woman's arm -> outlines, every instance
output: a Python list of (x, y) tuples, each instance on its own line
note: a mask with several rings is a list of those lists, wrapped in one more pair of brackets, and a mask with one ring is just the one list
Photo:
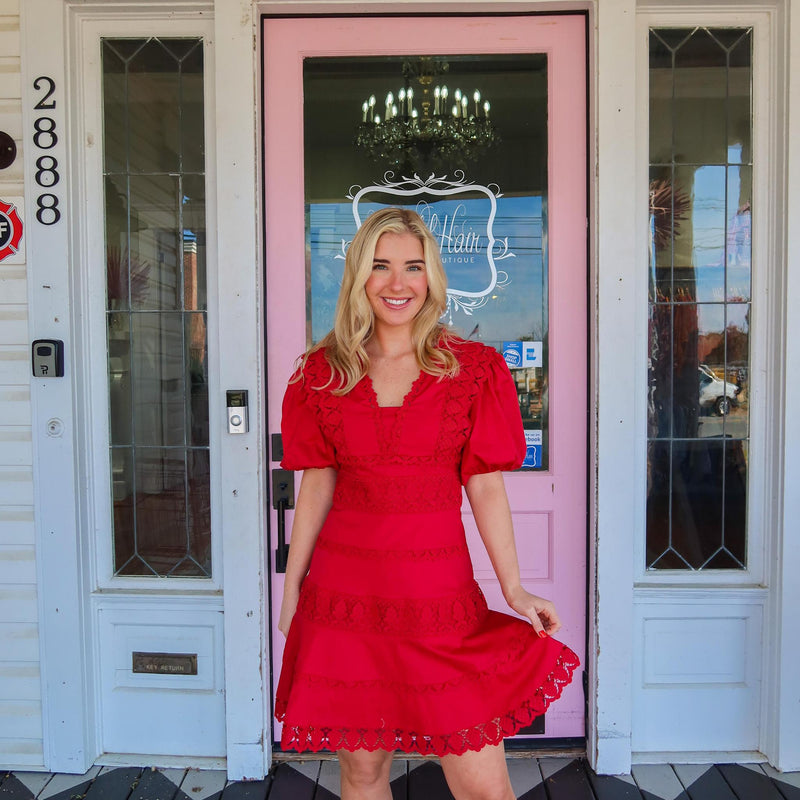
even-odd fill
[(284, 583), (284, 589), (278, 628), (284, 635), (288, 635), (289, 628), (298, 603), (300, 588), (308, 570), (317, 538), (332, 504), (337, 472), (333, 467), (318, 469), (308, 469), (304, 471), (296, 504), (291, 533), (291, 540)]
[(561, 624), (552, 602), (527, 592), (521, 585), (511, 514), (502, 473), (493, 472), (470, 476), (466, 484), (466, 491), (480, 534), (507, 603), (516, 612), (529, 618), (534, 628), (541, 637), (560, 630)]

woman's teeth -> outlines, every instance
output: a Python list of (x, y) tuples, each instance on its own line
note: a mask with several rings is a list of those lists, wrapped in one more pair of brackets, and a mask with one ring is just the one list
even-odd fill
[(398, 307), (406, 304), (411, 301), (409, 298), (401, 299), (383, 298), (385, 302), (390, 305)]

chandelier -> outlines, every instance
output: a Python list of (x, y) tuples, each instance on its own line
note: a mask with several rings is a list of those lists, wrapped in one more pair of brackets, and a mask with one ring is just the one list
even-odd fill
[[(500, 140), (489, 117), (490, 105), (477, 88), (470, 95), (458, 88), (451, 92), (447, 85), (434, 83), (435, 78), (449, 70), (449, 62), (431, 57), (421, 57), (417, 63), (408, 60), (403, 63), (404, 86), (395, 95), (389, 91), (381, 107), (373, 94), (361, 105), (361, 119), (355, 141), (375, 161), (412, 171), (422, 166), (430, 166), (474, 159)], [(415, 81), (419, 87), (415, 93)]]

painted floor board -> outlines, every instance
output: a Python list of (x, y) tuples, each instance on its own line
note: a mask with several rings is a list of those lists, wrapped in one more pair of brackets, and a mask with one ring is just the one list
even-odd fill
[(313, 762), (316, 772), (313, 780), (294, 767), (300, 765), (290, 765), (286, 763), (279, 764), (272, 775), (272, 783), (268, 800), (313, 800), (316, 788), (316, 778), (319, 773), (319, 762)]
[(541, 786), (543, 795), (543, 779), (539, 765), (538, 760), (534, 758), (526, 759), (509, 759), (507, 762), (512, 788), (517, 798), (525, 796), (532, 792)]
[(27, 787), (34, 797), (38, 796), (47, 784), (52, 778), (52, 773), (44, 772), (15, 772), (14, 776)]
[(33, 800), (33, 795), (29, 789), (13, 774), (9, 773), (3, 773), (0, 777), (0, 800)]
[(596, 775), (591, 769), (586, 770), (591, 785), (598, 800), (642, 800), (641, 792), (632, 777), (627, 775), (619, 776), (604, 776)]
[(83, 775), (75, 775), (59, 773), (53, 775), (53, 777), (47, 784), (39, 795), (39, 800), (69, 800), (74, 795), (83, 795), (100, 771), (100, 766), (94, 766)]
[(751, 797), (760, 800), (783, 800), (782, 796), (766, 774), (759, 769), (752, 769), (745, 766), (732, 764), (724, 764), (717, 767), (728, 784), (740, 800), (746, 800)]
[(697, 765), (675, 764), (676, 773), (683, 784), (691, 800), (751, 800), (748, 798), (737, 798), (732, 790), (714, 765)]
[(100, 773), (90, 785), (84, 796), (84, 800), (127, 800), (133, 791), (143, 771), (142, 768), (108, 768)]
[(594, 794), (583, 766), (583, 762), (578, 759), (549, 759), (541, 761), (542, 773), (545, 779), (544, 783), (550, 800), (595, 800)]
[(418, 765), (410, 764), (410, 771), (408, 777), (408, 800), (454, 800), (447, 786), (444, 774), (438, 762), (426, 761)]
[(784, 800), (800, 800), (800, 772), (788, 773), (782, 773), (768, 765), (763, 765), (764, 772), (771, 778), (780, 792)]
[(221, 770), (192, 770), (187, 771), (180, 788), (182, 794), (193, 800), (218, 800), (227, 783), (227, 774)]
[(178, 794), (180, 785), (185, 773), (181, 770), (177, 770), (177, 780), (173, 780), (158, 770), (150, 769), (145, 769), (142, 773), (128, 800), (175, 800)]
[(632, 775), (640, 790), (644, 800), (690, 800), (682, 784), (671, 765), (667, 764), (654, 764), (652, 765), (633, 765)]
[(229, 783), (222, 792), (221, 800), (266, 800), (271, 789), (272, 780), (272, 776), (268, 775), (265, 779), (258, 781), (236, 782)]

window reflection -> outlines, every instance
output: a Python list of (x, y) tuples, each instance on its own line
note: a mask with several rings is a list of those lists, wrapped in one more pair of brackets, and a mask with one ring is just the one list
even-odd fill
[(648, 430), (647, 565), (649, 569), (742, 569), (746, 567), (746, 501), (749, 424), (749, 333), (751, 250), (751, 220), (750, 29), (653, 29), (650, 34), (650, 264)]
[(103, 77), (109, 417), (114, 518), (114, 575), (207, 577), (211, 575), (205, 243), (205, 212), (203, 118), (203, 45), (200, 39), (103, 39)]

